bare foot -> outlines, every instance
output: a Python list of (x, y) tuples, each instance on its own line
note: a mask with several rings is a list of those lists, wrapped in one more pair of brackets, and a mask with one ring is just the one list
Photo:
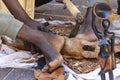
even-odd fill
[(45, 67), (40, 71), (45, 72), (51, 72), (55, 70), (57, 68), (62, 64), (63, 60), (62, 56), (60, 55), (61, 56), (57, 56), (59, 57), (54, 60), (45, 65)]

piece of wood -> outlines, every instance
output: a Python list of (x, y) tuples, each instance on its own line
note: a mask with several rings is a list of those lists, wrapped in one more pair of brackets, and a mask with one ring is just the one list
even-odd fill
[[(34, 12), (35, 0), (19, 0), (20, 3), (23, 8), (28, 14), (31, 18), (34, 18)], [(8, 13), (9, 13), (9, 11), (2, 1), (2, 0), (0, 2), (0, 10), (2, 10)]]
[(72, 15), (76, 18), (77, 14), (80, 13), (81, 13), (79, 9), (69, 0), (63, 0), (63, 2)]
[[(24, 0), (25, 1), (25, 10), (31, 18), (34, 18), (34, 7), (35, 7), (35, 0)], [(23, 0), (22, 0), (23, 1)]]

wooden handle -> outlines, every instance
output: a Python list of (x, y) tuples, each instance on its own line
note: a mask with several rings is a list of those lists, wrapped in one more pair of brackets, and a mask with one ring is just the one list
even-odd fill
[(76, 18), (77, 14), (81, 12), (80, 11), (70, 0), (63, 0), (63, 2), (66, 6), (67, 8), (74, 17)]

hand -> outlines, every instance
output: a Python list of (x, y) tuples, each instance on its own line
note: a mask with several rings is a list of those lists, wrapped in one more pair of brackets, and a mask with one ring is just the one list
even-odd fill
[(45, 27), (49, 25), (49, 23), (48, 22), (42, 23), (39, 22), (32, 19), (28, 19), (28, 21), (27, 19), (25, 24), (32, 28), (33, 29), (38, 30), (44, 32), (46, 32), (52, 34), (57, 34), (51, 30)]
[(52, 34), (57, 34), (55, 32), (45, 27), (49, 25), (49, 23), (47, 22), (45, 23), (43, 23), (38, 26), (37, 27), (38, 30)]

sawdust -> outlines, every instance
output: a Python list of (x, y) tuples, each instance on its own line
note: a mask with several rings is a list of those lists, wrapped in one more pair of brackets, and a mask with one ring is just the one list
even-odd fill
[(65, 59), (65, 64), (69, 67), (74, 71), (77, 73), (87, 73), (94, 70), (99, 67), (99, 66), (96, 59), (84, 59), (80, 60), (70, 59)]
[(53, 31), (57, 34), (63, 36), (67, 36), (68, 37), (69, 36), (71, 31), (73, 28), (73, 26), (69, 26), (59, 25), (48, 25), (47, 28)]
[[(65, 59), (65, 62), (64, 63), (75, 72), (79, 74), (80, 73), (88, 73), (95, 70), (96, 69), (100, 67), (98, 63), (97, 59), (84, 59), (80, 60), (70, 59)], [(120, 63), (120, 58), (116, 58), (116, 62), (117, 64)]]

